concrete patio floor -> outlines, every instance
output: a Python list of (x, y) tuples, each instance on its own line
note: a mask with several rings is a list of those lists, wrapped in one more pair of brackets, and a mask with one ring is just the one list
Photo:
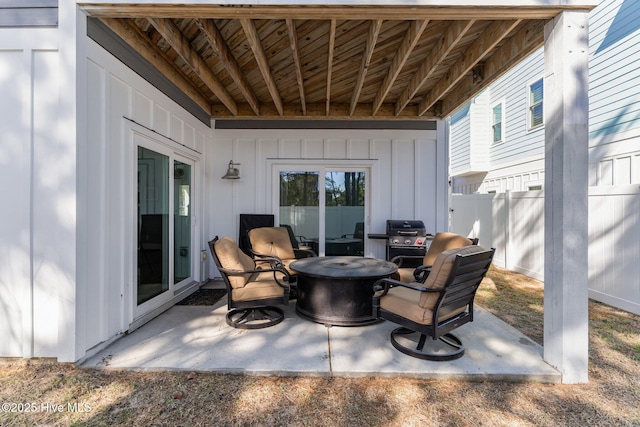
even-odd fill
[(295, 300), (285, 310), (285, 320), (278, 325), (260, 330), (238, 330), (225, 325), (226, 298), (211, 306), (175, 306), (133, 332), (121, 338), (83, 363), (82, 367), (104, 369), (162, 371), (176, 371), (180, 370), (263, 376), (405, 377), (427, 379), (452, 379), (474, 381), (494, 381), (560, 383), (561, 374), (542, 360), (542, 347), (485, 310), (476, 307), (474, 322), (462, 326), (455, 332), (466, 347), (465, 355), (458, 360), (446, 362), (426, 361), (407, 356), (394, 349), (389, 340), (390, 332), (398, 326), (387, 321), (368, 326), (354, 327), (326, 327), (300, 318), (295, 312)]

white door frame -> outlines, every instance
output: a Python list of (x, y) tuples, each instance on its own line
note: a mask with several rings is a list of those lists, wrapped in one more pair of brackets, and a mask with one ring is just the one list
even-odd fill
[[(275, 223), (279, 225), (279, 186), (280, 172), (290, 171), (297, 172), (318, 172), (320, 176), (319, 201), (319, 256), (323, 256), (325, 251), (325, 199), (324, 182), (326, 172), (336, 171), (341, 172), (365, 172), (364, 233), (366, 237), (370, 225), (371, 173), (376, 160), (330, 160), (326, 159), (320, 160), (286, 159), (267, 159), (267, 188), (270, 188), (271, 198), (271, 209), (275, 218)], [(365, 237), (365, 256), (367, 248)]]

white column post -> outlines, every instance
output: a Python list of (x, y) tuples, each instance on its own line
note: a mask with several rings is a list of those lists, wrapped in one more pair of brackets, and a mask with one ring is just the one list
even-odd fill
[(545, 26), (545, 70), (544, 93), (545, 141), (545, 236), (544, 303), (544, 359), (561, 372), (563, 383), (579, 383), (588, 381), (588, 279), (587, 275), (588, 211), (588, 11), (568, 11), (560, 14)]

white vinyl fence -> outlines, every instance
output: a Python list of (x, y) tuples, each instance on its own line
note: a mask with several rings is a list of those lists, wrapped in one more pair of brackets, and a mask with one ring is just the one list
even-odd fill
[[(589, 231), (588, 266), (585, 260), (585, 266), (589, 272), (589, 297), (636, 314), (640, 314), (640, 186), (602, 186), (589, 188)], [(451, 231), (471, 237), (478, 237), (482, 246), (497, 248), (493, 264), (542, 280), (544, 275), (544, 191), (529, 191), (492, 194), (453, 195), (451, 199)]]

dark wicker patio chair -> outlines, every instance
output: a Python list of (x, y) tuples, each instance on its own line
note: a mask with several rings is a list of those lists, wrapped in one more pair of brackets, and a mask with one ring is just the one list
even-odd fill
[[(451, 333), (451, 331), (473, 320), (473, 304), (476, 291), (489, 268), (492, 261), (495, 249), (487, 250), (479, 246), (469, 246), (442, 252), (436, 259), (424, 284), (416, 282), (409, 284), (391, 279), (381, 279), (374, 284), (373, 311), (374, 317), (391, 321), (402, 326), (391, 332), (391, 343), (398, 350), (408, 355), (423, 359), (439, 361), (452, 360), (462, 357), (464, 350), (461, 340)], [(429, 336), (434, 342), (425, 348), (426, 341)]]

